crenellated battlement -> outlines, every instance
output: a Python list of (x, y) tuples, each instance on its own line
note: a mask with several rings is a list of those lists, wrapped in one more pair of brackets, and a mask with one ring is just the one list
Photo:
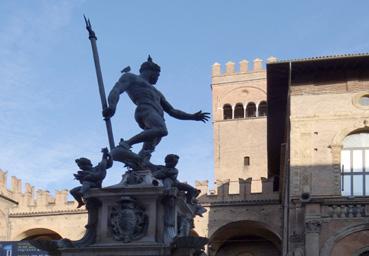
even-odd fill
[[(230, 76), (240, 74), (254, 73), (255, 72), (265, 71), (264, 67), (263, 66), (263, 60), (259, 58), (257, 58), (253, 60), (253, 64), (251, 69), (249, 69), (249, 61), (247, 60), (241, 60), (239, 63), (238, 68), (236, 71), (236, 67), (234, 62), (230, 61), (225, 64), (225, 69), (222, 73), (222, 68), (221, 64), (217, 63), (214, 63), (212, 67), (212, 75), (213, 77), (224, 76)], [(270, 57), (267, 59), (267, 63), (272, 63), (277, 61), (277, 57)]]
[(68, 201), (68, 190), (64, 190), (56, 191), (54, 196), (51, 195), (49, 191), (40, 189), (36, 190), (33, 186), (28, 183), (25, 183), (23, 192), (22, 187), (22, 180), (14, 176), (11, 177), (10, 184), (10, 188), (7, 187), (7, 173), (0, 169), (0, 194), (4, 197), (14, 202), (14, 206), (10, 210), (10, 214), (26, 213), (30, 212), (34, 213), (43, 212), (71, 211), (71, 210), (75, 211), (76, 207), (76, 203), (72, 201)]
[[(253, 192), (252, 189), (253, 182), (252, 178), (244, 179), (240, 178), (238, 181), (232, 182), (228, 180), (218, 181), (216, 183), (216, 188), (212, 190), (209, 189), (208, 181), (196, 181), (195, 187), (201, 191), (199, 198), (201, 202), (207, 203), (224, 202), (239, 202), (265, 200), (279, 200), (279, 192), (273, 191), (274, 178), (261, 178), (261, 192)], [(236, 192), (234, 189), (238, 188)]]

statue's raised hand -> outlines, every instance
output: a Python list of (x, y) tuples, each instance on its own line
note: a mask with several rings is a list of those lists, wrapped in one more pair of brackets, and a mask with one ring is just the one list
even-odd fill
[(193, 120), (200, 121), (204, 122), (204, 123), (210, 119), (210, 113), (206, 112), (199, 111), (193, 114)]
[(105, 108), (102, 112), (102, 116), (103, 114), (104, 119), (109, 119), (114, 115), (115, 111), (115, 110), (109, 107)]
[(106, 159), (106, 158), (110, 157), (110, 155), (109, 151), (107, 147), (103, 148), (102, 148), (101, 152), (103, 153), (103, 158)]

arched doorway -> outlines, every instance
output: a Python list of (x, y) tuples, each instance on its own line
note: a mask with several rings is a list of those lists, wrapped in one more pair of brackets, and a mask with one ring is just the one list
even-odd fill
[(253, 221), (240, 221), (236, 222), (230, 223), (222, 227), (215, 232), (210, 239), (209, 248), (209, 256), (242, 256), (246, 255), (257, 256), (262, 256), (266, 255), (271, 256), (279, 256), (281, 249), (281, 241), (278, 235), (273, 232), (266, 224)]
[(26, 231), (25, 231), (18, 236), (19, 238), (19, 240), (34, 240), (38, 239), (53, 240), (61, 239), (62, 237), (56, 232), (49, 229), (41, 228), (33, 228), (35, 229), (30, 229)]
[(349, 226), (337, 231), (335, 235), (331, 236), (324, 244), (319, 255), (324, 256), (344, 256), (348, 255), (357, 256), (366, 256), (369, 252), (369, 224), (365, 223), (366, 224), (361, 224)]

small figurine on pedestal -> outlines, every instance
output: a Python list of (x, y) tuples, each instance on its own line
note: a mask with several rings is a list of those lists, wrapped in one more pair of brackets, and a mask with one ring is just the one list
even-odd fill
[(113, 162), (112, 158), (109, 153), (107, 148), (103, 148), (102, 151), (103, 154), (101, 162), (97, 166), (93, 167), (91, 161), (87, 158), (83, 157), (75, 160), (75, 161), (80, 169), (74, 176), (82, 185), (74, 188), (69, 192), (75, 199), (78, 203), (77, 209), (85, 205), (83, 198), (87, 191), (91, 188), (102, 188), (102, 182), (106, 175), (106, 169), (108, 169), (112, 166)]
[(165, 165), (156, 165), (150, 164), (150, 168), (154, 177), (163, 181), (164, 186), (167, 188), (176, 187), (177, 189), (186, 193), (186, 200), (188, 204), (194, 205), (196, 209), (194, 213), (202, 218), (202, 214), (206, 212), (206, 209), (199, 204), (196, 198), (200, 193), (201, 191), (197, 189), (186, 183), (181, 183), (177, 178), (178, 174), (178, 170), (176, 167), (180, 156), (173, 154), (168, 154), (165, 158)]
[(174, 154), (168, 154), (165, 158), (165, 166), (161, 165), (149, 165), (154, 177), (163, 181), (165, 187), (169, 188), (172, 187), (176, 187), (177, 189), (186, 193), (187, 203), (193, 203), (195, 199), (201, 191), (197, 189), (186, 183), (179, 182), (177, 178), (178, 174), (178, 170), (179, 169), (175, 168), (179, 160), (179, 156)]

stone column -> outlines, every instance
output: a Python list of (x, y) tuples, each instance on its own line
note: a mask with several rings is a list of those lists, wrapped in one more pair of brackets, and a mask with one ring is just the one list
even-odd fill
[(305, 223), (305, 255), (308, 256), (319, 256), (319, 248), (320, 250), (319, 242), (321, 226), (321, 221), (316, 219), (311, 219), (313, 220), (307, 220)]

